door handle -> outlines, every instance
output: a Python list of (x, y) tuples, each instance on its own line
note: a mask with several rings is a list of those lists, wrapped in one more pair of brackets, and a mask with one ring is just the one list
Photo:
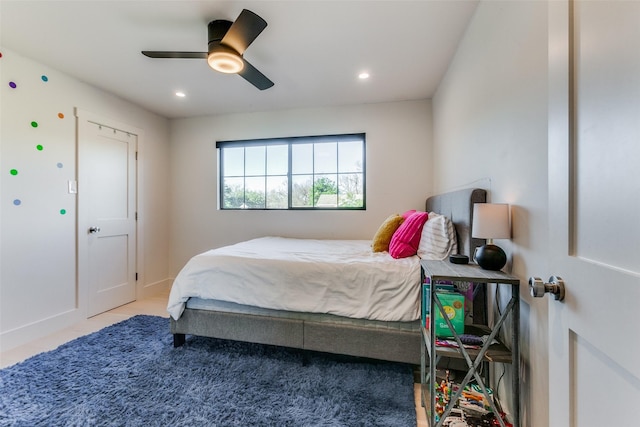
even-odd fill
[(100, 227), (94, 226), (93, 226), (89, 228), (88, 232), (91, 234), (101, 232)]
[(545, 293), (550, 293), (554, 295), (556, 301), (563, 301), (565, 296), (565, 286), (564, 282), (562, 278), (558, 276), (551, 276), (549, 279), (549, 283), (545, 283), (538, 277), (530, 277), (529, 282), (530, 292), (533, 297), (543, 297)]

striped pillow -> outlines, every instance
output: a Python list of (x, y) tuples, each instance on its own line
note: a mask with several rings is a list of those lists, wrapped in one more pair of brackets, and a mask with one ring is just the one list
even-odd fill
[(457, 240), (455, 230), (452, 222), (448, 217), (433, 212), (429, 212), (428, 221), (425, 223), (421, 233), (421, 237), (417, 252), (418, 256), (422, 259), (437, 260), (444, 260), (451, 254), (457, 253)]

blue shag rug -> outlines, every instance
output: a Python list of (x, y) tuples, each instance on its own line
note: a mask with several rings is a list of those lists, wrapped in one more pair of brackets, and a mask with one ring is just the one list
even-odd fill
[(408, 365), (341, 358), (321, 353), (307, 352), (277, 347), (189, 336), (184, 347), (173, 348), (171, 335), (168, 330), (168, 319), (154, 316), (137, 316), (67, 343), (52, 351), (37, 355), (19, 364), (0, 370), (0, 426), (315, 426), (416, 426), (412, 368)]

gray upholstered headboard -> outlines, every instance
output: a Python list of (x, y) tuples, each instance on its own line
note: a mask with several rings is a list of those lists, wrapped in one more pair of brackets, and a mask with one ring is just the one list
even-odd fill
[(476, 203), (486, 203), (486, 190), (480, 189), (465, 189), (428, 197), (426, 204), (426, 208), (427, 212), (437, 212), (450, 218), (455, 226), (458, 240), (458, 253), (467, 255), (471, 258), (476, 247), (486, 244), (484, 239), (476, 239), (471, 237), (471, 229), (473, 218), (473, 205)]

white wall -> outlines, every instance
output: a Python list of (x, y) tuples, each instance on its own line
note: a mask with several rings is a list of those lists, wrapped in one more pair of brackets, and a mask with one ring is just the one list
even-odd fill
[[(523, 426), (543, 427), (548, 425), (547, 305), (545, 300), (532, 300), (528, 293), (528, 277), (547, 272), (547, 75), (547, 4), (539, 1), (482, 1), (479, 6), (458, 49), (455, 57), (433, 100), (434, 142), (434, 190), (441, 192), (471, 185), (490, 189), (490, 201), (512, 204), (512, 239), (495, 241), (507, 251), (510, 259), (509, 270), (521, 279), (521, 344), (523, 364), (520, 368), (522, 381), (522, 413)], [(510, 365), (500, 387), (501, 395), (510, 394)], [(500, 299), (503, 308), (510, 293), (503, 292)], [(496, 371), (498, 376), (503, 372), (500, 366)]]
[[(318, 108), (171, 120), (172, 220), (172, 271), (175, 275), (189, 258), (205, 250), (265, 235), (318, 238), (370, 239), (381, 223), (389, 214), (410, 209), (423, 209), (425, 199), (431, 192), (431, 145), (432, 134), (430, 101), (425, 100), (330, 108)], [(366, 132), (366, 211), (222, 211), (217, 209), (218, 190), (216, 140), (225, 140), (349, 133)]]
[[(155, 288), (170, 285), (168, 270), (169, 260), (168, 168), (169, 140), (169, 125), (167, 120), (2, 47), (2, 58), (0, 62), (0, 141), (1, 213), (0, 260), (0, 344), (4, 350), (66, 326), (79, 319), (86, 309), (77, 300), (76, 265), (76, 195), (67, 193), (67, 181), (76, 179), (76, 130), (75, 107), (144, 130), (144, 137), (139, 146), (139, 185), (138, 201), (140, 246), (138, 296), (154, 292)], [(30, 124), (37, 121), (37, 128)]]

